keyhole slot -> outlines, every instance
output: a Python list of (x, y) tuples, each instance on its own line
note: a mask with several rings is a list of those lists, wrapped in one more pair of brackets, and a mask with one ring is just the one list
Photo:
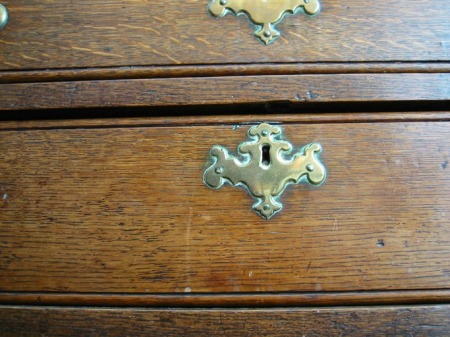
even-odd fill
[(270, 151), (271, 146), (268, 144), (264, 144), (261, 148), (261, 155), (262, 153), (261, 159), (262, 157), (261, 161), (262, 165), (267, 167), (268, 166), (271, 164)]

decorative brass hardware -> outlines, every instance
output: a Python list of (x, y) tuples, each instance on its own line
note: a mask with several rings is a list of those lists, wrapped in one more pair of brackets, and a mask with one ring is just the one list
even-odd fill
[(0, 4), (0, 30), (1, 30), (5, 27), (8, 22), (8, 18), (9, 18), (7, 9), (4, 5)]
[(210, 153), (213, 163), (204, 171), (203, 180), (206, 185), (214, 189), (218, 189), (226, 183), (245, 188), (256, 201), (252, 209), (265, 219), (269, 219), (283, 208), (278, 199), (289, 184), (298, 183), (306, 181), (314, 185), (320, 185), (326, 179), (326, 171), (318, 156), (322, 149), (320, 143), (312, 143), (305, 146), (295, 154), (287, 158), (293, 147), (289, 142), (280, 139), (283, 135), (280, 127), (263, 123), (259, 125), (251, 127), (248, 131), (249, 140), (239, 145), (237, 151), (242, 160), (230, 154), (226, 148), (216, 145), (211, 148)]
[(285, 15), (289, 13), (296, 14), (300, 12), (309, 15), (315, 15), (319, 13), (320, 9), (320, 5), (319, 0), (212, 0), (208, 6), (208, 10), (210, 14), (216, 17), (222, 17), (231, 12), (237, 15), (246, 15), (252, 23), (256, 25), (254, 35), (267, 45), (280, 36), (280, 32), (275, 29), (275, 25), (282, 21)]

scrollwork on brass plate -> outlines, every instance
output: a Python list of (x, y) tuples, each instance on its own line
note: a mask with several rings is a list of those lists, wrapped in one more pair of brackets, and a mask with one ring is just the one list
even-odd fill
[(249, 140), (239, 145), (238, 153), (241, 158), (233, 156), (227, 149), (219, 145), (213, 146), (209, 152), (213, 163), (204, 170), (203, 180), (206, 185), (212, 188), (217, 189), (228, 183), (234, 186), (244, 187), (257, 202), (253, 205), (253, 210), (265, 219), (269, 219), (283, 208), (278, 199), (289, 184), (296, 184), (302, 182), (307, 182), (314, 185), (319, 185), (323, 183), (326, 177), (326, 170), (318, 157), (322, 149), (320, 143), (312, 143), (305, 146), (299, 151), (293, 155), (289, 156), (292, 150), (292, 145), (288, 142), (281, 139), (282, 133), (280, 127), (263, 123), (249, 129), (248, 134)]
[(294, 14), (301, 12), (308, 15), (315, 15), (319, 13), (320, 9), (320, 4), (318, 0), (212, 0), (207, 7), (210, 14), (216, 17), (222, 17), (231, 12), (237, 15), (246, 15), (252, 23), (257, 26), (254, 33), (256, 37), (266, 44), (273, 42), (281, 33), (275, 29), (275, 25), (282, 21), (285, 15), (289, 13)]

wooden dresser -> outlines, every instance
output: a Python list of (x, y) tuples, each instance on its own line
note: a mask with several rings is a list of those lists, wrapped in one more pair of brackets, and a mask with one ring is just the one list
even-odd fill
[[(208, 0), (177, 2), (149, 0), (1, 0), (10, 15), (0, 37), (0, 336), (450, 336), (450, 7), (447, 0), (404, 1), (321, 0), (322, 11), (313, 17), (301, 12), (316, 0), (307, 0), (298, 12), (271, 26), (281, 34), (267, 45), (259, 40), (275, 37), (276, 31), (261, 30), (259, 38), (245, 15), (216, 17), (207, 11)], [(264, 122), (278, 128), (297, 151), (308, 143), (321, 143), (320, 159), (327, 171), (326, 180), (319, 187), (306, 183), (289, 186), (280, 198), (284, 208), (267, 221), (252, 210), (254, 201), (244, 189), (229, 186), (214, 190), (204, 184), (204, 170), (211, 164), (210, 149), (219, 144), (236, 156), (237, 147), (248, 139), (248, 129)], [(245, 1), (223, 0), (213, 6), (256, 6)], [(262, 6), (282, 0), (260, 1)]]

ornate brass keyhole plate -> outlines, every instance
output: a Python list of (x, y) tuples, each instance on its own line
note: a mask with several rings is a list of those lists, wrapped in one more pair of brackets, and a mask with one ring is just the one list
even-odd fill
[(320, 4), (318, 0), (212, 0), (207, 7), (210, 14), (216, 17), (222, 17), (231, 12), (237, 15), (246, 15), (252, 23), (256, 25), (254, 35), (267, 45), (280, 36), (280, 32), (275, 29), (275, 25), (282, 21), (285, 15), (289, 13), (294, 14), (301, 12), (307, 15), (315, 15), (319, 13), (320, 9)]
[(248, 136), (250, 140), (240, 144), (237, 151), (240, 158), (232, 155), (227, 149), (219, 145), (213, 146), (210, 151), (212, 164), (204, 170), (203, 180), (206, 185), (212, 188), (217, 189), (228, 183), (234, 186), (244, 187), (256, 201), (252, 209), (264, 219), (269, 219), (283, 208), (278, 199), (289, 184), (297, 184), (301, 182), (307, 182), (314, 185), (321, 185), (326, 179), (326, 169), (318, 157), (322, 149), (320, 143), (312, 143), (305, 146), (299, 151), (293, 155), (289, 156), (293, 147), (289, 142), (281, 139), (283, 135), (280, 127), (263, 123), (249, 129)]

